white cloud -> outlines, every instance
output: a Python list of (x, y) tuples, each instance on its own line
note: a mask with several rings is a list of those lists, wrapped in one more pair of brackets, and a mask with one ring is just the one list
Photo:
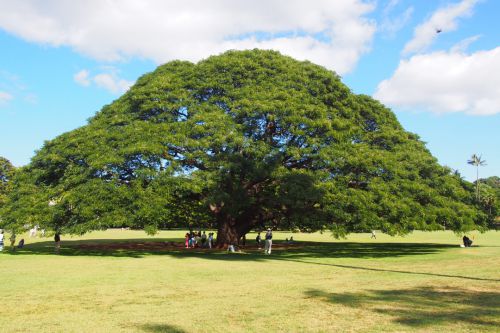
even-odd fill
[(428, 20), (419, 25), (415, 28), (413, 37), (405, 46), (403, 50), (403, 54), (408, 54), (425, 51), (427, 47), (429, 47), (438, 35), (437, 30), (441, 30), (443, 34), (457, 29), (457, 20), (460, 18), (472, 15), (472, 10), (474, 6), (479, 0), (462, 0), (461, 2), (449, 5), (434, 12)]
[(413, 13), (414, 9), (413, 7), (409, 7), (403, 12), (398, 14), (393, 17), (389, 17), (388, 8), (390, 4), (383, 10), (384, 17), (380, 25), (379, 30), (385, 33), (389, 36), (392, 37), (408, 23)]
[(80, 85), (85, 86), (89, 86), (91, 82), (90, 83), (89, 76), (89, 71), (87, 70), (82, 70), (80, 71), (74, 75), (74, 81)]
[(384, 16), (388, 16), (393, 9), (398, 5), (400, 1), (398, 0), (389, 0), (384, 8), (382, 12)]
[(10, 94), (4, 91), (0, 91), (0, 105), (5, 103), (13, 99), (13, 96)]
[(491, 115), (500, 113), (500, 76), (495, 74), (500, 72), (500, 46), (491, 50), (474, 52), (468, 55), (456, 48), (447, 52), (442, 51), (425, 54), (415, 55), (406, 60), (402, 60), (392, 77), (380, 83), (374, 97), (391, 106), (400, 109), (425, 110), (437, 113), (461, 112), (472, 115)]
[(470, 44), (471, 44), (477, 40), (482, 36), (478, 35), (475, 35), (462, 40), (456, 44), (451, 48), (450, 52), (455, 53), (465, 53)]
[[(365, 16), (374, 9), (374, 4), (357, 0), (320, 0), (312, 1), (290, 0), (214, 0), (210, 1), (194, 0), (176, 1), (146, 0), (142, 1), (92, 0), (81, 2), (58, 0), (39, 1), (35, 0), (20, 1), (5, 1), (0, 3), (0, 27), (29, 41), (57, 46), (67, 45), (84, 54), (100, 60), (114, 61), (133, 56), (145, 57), (161, 63), (174, 59), (183, 59), (195, 61), (231, 48), (237, 49), (258, 47), (275, 49), (301, 59), (308, 59), (344, 74), (352, 70), (363, 53), (368, 52), (375, 30), (375, 23)], [(269, 37), (262, 40), (263, 32)], [(319, 39), (318, 34), (327, 37)]]
[(87, 87), (93, 84), (99, 87), (105, 89), (114, 94), (119, 94), (124, 92), (128, 90), (135, 82), (119, 78), (118, 72), (113, 66), (107, 66), (103, 68), (107, 72), (102, 72), (93, 76), (91, 75), (89, 71), (85, 69), (81, 70), (74, 75), (74, 81), (80, 85)]
[(11, 100), (15, 99), (19, 101), (23, 101), (32, 104), (37, 104), (37, 95), (32, 92), (29, 86), (24, 83), (21, 77), (6, 70), (0, 69), (0, 105), (5, 105)]
[(116, 75), (108, 73), (103, 73), (96, 75), (93, 79), (96, 85), (109, 91), (116, 94), (125, 92), (132, 86), (134, 82), (118, 78)]

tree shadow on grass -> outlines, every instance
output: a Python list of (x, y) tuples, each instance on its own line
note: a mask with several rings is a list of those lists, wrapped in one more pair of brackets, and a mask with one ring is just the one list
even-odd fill
[(140, 325), (138, 328), (139, 329), (146, 332), (159, 333), (184, 333), (188, 331), (186, 331), (173, 325), (165, 324), (148, 324), (144, 325)]
[[(315, 259), (356, 258), (365, 259), (434, 254), (457, 246), (442, 244), (401, 243), (360, 243), (348, 242), (330, 243), (298, 242), (293, 246), (284, 246), (269, 256), (263, 255), (262, 250), (252, 249), (245, 249), (246, 252), (230, 254), (223, 250), (191, 249), (184, 249), (179, 239), (172, 238), (154, 239), (127, 239), (71, 240), (63, 241), (59, 256), (105, 256), (135, 258), (141, 258), (152, 255), (167, 255), (178, 259), (197, 258), (212, 260), (265, 262), (270, 261), (288, 261), (311, 265), (319, 265), (347, 269), (376, 272), (381, 272), (442, 277), (481, 281), (500, 281), (499, 279), (484, 278), (460, 275), (455, 275), (425, 272), (397, 270), (340, 264), (321, 261), (314, 261)], [(15, 252), (3, 252), (13, 255), (54, 255), (54, 242), (39, 242), (28, 245), (24, 248)], [(176, 243), (174, 247), (170, 246), (172, 242)]]
[(281, 260), (297, 262), (309, 264), (328, 266), (365, 271), (380, 272), (398, 273), (402, 274), (419, 275), (432, 276), (439, 277), (456, 278), (470, 280), (483, 281), (487, 281), (500, 282), (500, 279), (496, 279), (475, 277), (460, 275), (443, 274), (439, 273), (421, 272), (409, 271), (377, 268), (350, 265), (315, 262), (294, 259), (280, 258), (276, 258), (277, 260)]
[[(170, 244), (181, 244), (179, 238), (158, 238), (154, 239), (148, 238), (137, 238), (133, 239), (102, 239), (80, 240), (63, 240), (58, 254), (62, 256), (103, 256), (122, 257), (141, 258), (150, 255), (163, 255), (171, 250)], [(16, 251), (11, 251), (7, 248), (4, 253), (12, 255), (55, 255), (55, 247), (53, 241), (43, 241), (24, 245), (23, 249), (16, 249)]]
[[(107, 256), (140, 258), (151, 255), (168, 255), (180, 258), (199, 257), (217, 260), (259, 260), (292, 259), (355, 258), (365, 259), (434, 254), (456, 246), (444, 244), (398, 243), (371, 243), (337, 242), (326, 243), (320, 242), (297, 242), (292, 245), (287, 245), (283, 242), (276, 242), (273, 246), (273, 256), (263, 256), (263, 250), (259, 250), (254, 246), (242, 247), (243, 253), (228, 255), (226, 251), (217, 249), (185, 249), (182, 241), (178, 238), (159, 238), (155, 239), (145, 238), (137, 239), (103, 239), (81, 240), (63, 240), (61, 244), (60, 255), (67, 256)], [(54, 241), (45, 241), (29, 244), (15, 252), (5, 252), (14, 255), (47, 255), (54, 254)]]
[(494, 329), (500, 327), (500, 292), (484, 291), (476, 291), (458, 288), (417, 287), (412, 289), (384, 290), (369, 290), (357, 293), (334, 293), (313, 289), (306, 292), (307, 297), (320, 299), (326, 302), (362, 309), (393, 317), (394, 322), (414, 328), (423, 328), (435, 325), (455, 323), (471, 325), (470, 330), (481, 331)]

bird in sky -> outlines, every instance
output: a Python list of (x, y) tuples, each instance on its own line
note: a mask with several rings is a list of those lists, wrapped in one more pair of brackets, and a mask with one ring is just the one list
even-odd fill
[(442, 32), (442, 29), (437, 28), (436, 30), (436, 34), (437, 32), (438, 34)]

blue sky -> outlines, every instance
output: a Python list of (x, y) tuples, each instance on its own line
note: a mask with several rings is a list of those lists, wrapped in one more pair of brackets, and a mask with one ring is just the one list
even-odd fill
[(380, 1), (337, 0), (297, 1), (232, 1), (228, 0), (198, 1), (100, 1), (70, 2), (61, 0), (35, 1), (0, 1), (0, 154), (18, 166), (25, 165), (45, 141), (86, 124), (86, 120), (122, 94), (139, 76), (170, 60), (181, 59), (196, 61), (229, 49), (261, 48), (278, 50), (299, 59), (307, 59), (336, 71), (354, 92), (374, 96), (392, 109), (406, 129), (419, 135), (440, 163), (459, 170), (467, 179), (474, 180), (475, 170), (465, 162), (474, 153), (482, 154), (488, 165), (480, 169), (480, 176), (500, 175), (500, 24), (495, 16), (500, 12), (500, 2), (495, 0), (415, 1), (394, 0)]

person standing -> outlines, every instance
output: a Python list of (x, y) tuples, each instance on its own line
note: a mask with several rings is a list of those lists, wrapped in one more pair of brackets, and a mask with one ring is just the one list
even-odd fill
[(16, 235), (14, 231), (12, 231), (10, 238), (10, 249), (11, 251), (15, 251), (15, 247)]
[(58, 255), (59, 254), (60, 248), (60, 235), (57, 231), (54, 237), (55, 245), (55, 251)]
[(208, 247), (207, 246), (207, 236), (205, 231), (204, 230), (201, 236), (201, 242), (202, 248)]
[(208, 240), (208, 246), (211, 250), (213, 243), (213, 233), (209, 233)]
[(271, 228), (268, 228), (265, 237), (265, 254), (271, 255), (272, 243), (272, 232)]
[(0, 234), (0, 252), (3, 251), (4, 241), (4, 231), (2, 230)]
[(260, 232), (259, 232), (256, 237), (256, 243), (258, 247), (258, 249), (261, 249), (261, 237)]
[(371, 233), (371, 239), (376, 239), (376, 235), (375, 230), (372, 230)]

